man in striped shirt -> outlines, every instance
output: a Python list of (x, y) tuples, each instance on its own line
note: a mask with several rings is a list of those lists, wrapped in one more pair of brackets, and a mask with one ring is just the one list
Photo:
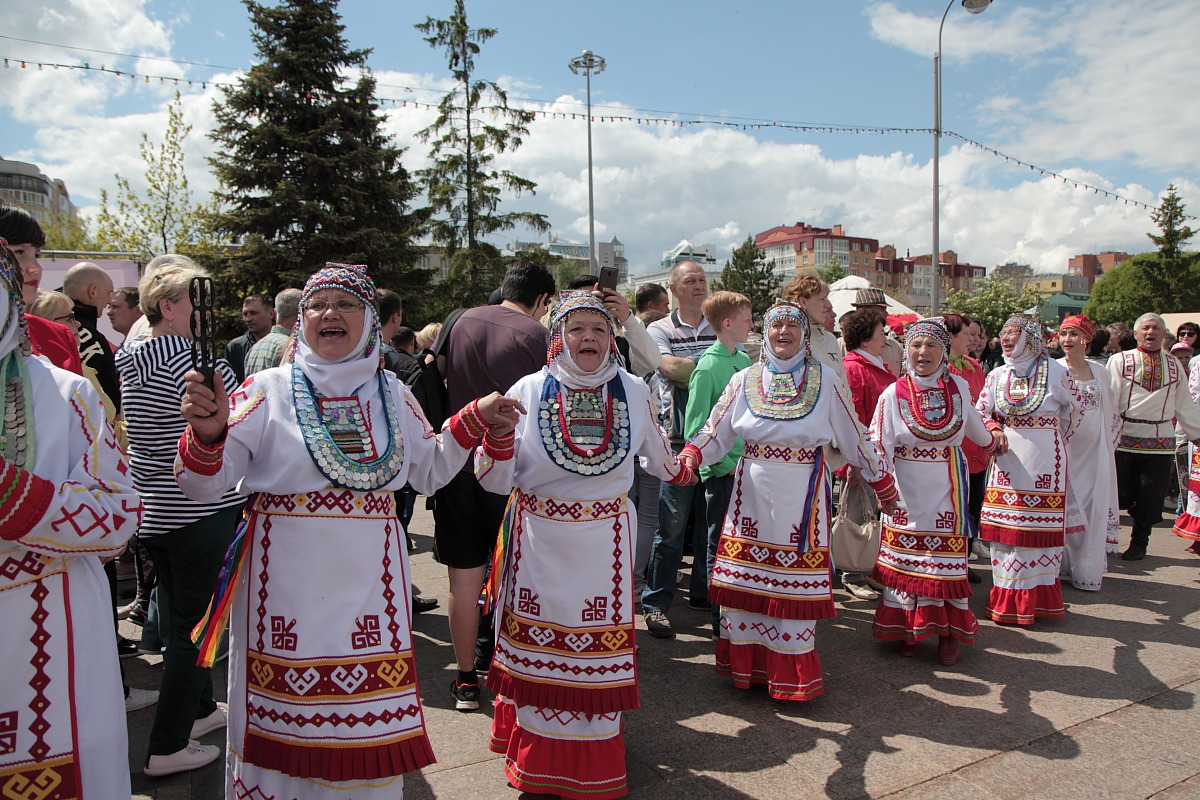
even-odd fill
[[(659, 528), (653, 542), (642, 601), (645, 622), (649, 633), (660, 638), (671, 638), (674, 634), (666, 614), (673, 599), (677, 573), (681, 563), (685, 529), (694, 507), (695, 513), (692, 534), (694, 558), (690, 584), (690, 603), (693, 608), (708, 609), (707, 588), (703, 566), (707, 545), (703, 483), (690, 486), (678, 486), (663, 481), (660, 491)], [(689, 380), (699, 358), (718, 338), (700, 309), (709, 295), (707, 279), (701, 266), (692, 260), (676, 264), (670, 276), (669, 290), (677, 302), (677, 308), (666, 317), (650, 325), (648, 331), (663, 355), (658, 370), (673, 388), (670, 436), (677, 453), (684, 445), (684, 416), (687, 406)]]

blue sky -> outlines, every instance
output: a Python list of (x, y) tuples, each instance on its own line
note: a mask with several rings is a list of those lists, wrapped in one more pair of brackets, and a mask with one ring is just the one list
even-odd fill
[[(918, 128), (932, 125), (932, 57), (942, 0), (701, 2), (612, 0), (606, 3), (468, 0), (470, 23), (500, 29), (476, 61), (479, 74), (504, 84), (513, 103), (542, 112), (581, 113), (584, 78), (571, 74), (566, 63), (586, 47), (607, 58), (608, 70), (593, 79), (594, 114), (729, 122)], [(1176, 182), (1192, 213), (1200, 214), (1200, 108), (1200, 57), (1192, 39), (1200, 28), (1200, 4), (1183, 0), (1091, 0), (1081, 3), (997, 1), (976, 17), (954, 4), (944, 34), (943, 127), (1024, 161), (1153, 205), (1168, 182)], [(620, 237), (635, 272), (647, 270), (680, 239), (716, 245), (722, 258), (749, 234), (783, 223), (833, 224), (916, 253), (930, 249), (931, 135), (924, 133), (878, 135), (596, 122), (594, 132), (597, 238)], [(54, 43), (51, 47), (0, 38), (0, 54), (16, 60), (100, 64), (132, 73), (183, 77), (184, 111), (195, 130), (188, 142), (190, 180), (199, 193), (213, 188), (205, 160), (215, 87), (197, 82), (230, 80), (255, 59), (245, 7), (232, 1), (45, 0), (25, 19), (9, 20), (3, 36)], [(1149, 249), (1147, 210), (1081, 190), (954, 140), (942, 139), (942, 246), (984, 266), (1018, 259), (1044, 271), (1061, 270), (1076, 252)], [(173, 85), (67, 70), (14, 69), (0, 72), (0, 99), (9, 118), (2, 155), (39, 164), (48, 175), (64, 179), (80, 207), (91, 208), (116, 171), (140, 183), (139, 134), (161, 131)], [(369, 49), (381, 97), (436, 102), (448, 78), (442, 56), (423, 42), (413, 23), (450, 14), (450, 0), (389, 3), (348, 0), (340, 4), (350, 45)], [(535, 121), (525, 146), (502, 163), (539, 184), (537, 196), (514, 199), (513, 206), (547, 213), (560, 240), (587, 241), (586, 130), (582, 120), (546, 118)], [(407, 150), (406, 167), (422, 167), (427, 148), (412, 136), (433, 118), (425, 108), (387, 107), (389, 129)], [(197, 62), (200, 66), (107, 55), (79, 48)]]

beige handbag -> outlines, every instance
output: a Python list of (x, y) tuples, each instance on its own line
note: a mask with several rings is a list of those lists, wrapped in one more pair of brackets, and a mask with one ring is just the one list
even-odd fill
[(830, 529), (830, 549), (834, 568), (841, 571), (870, 573), (873, 569), (879, 553), (882, 524), (879, 519), (879, 511), (875, 492), (865, 483), (861, 482), (855, 486), (847, 486), (842, 492), (838, 514), (832, 521)]

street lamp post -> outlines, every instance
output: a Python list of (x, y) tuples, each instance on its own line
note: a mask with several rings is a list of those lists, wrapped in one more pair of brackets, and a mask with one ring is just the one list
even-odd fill
[(592, 274), (598, 274), (598, 263), (594, 227), (594, 203), (592, 149), (592, 122), (590, 88), (590, 79), (593, 74), (598, 75), (605, 69), (606, 63), (604, 58), (596, 55), (589, 50), (583, 50), (582, 55), (571, 60), (568, 65), (572, 72), (577, 75), (582, 71), (586, 78), (588, 180), (589, 206), (589, 260)]
[[(938, 296), (940, 291), (940, 243), (939, 239), (940, 203), (939, 167), (940, 151), (940, 138), (942, 129), (941, 112), (941, 66), (942, 34), (946, 17), (955, 0), (949, 0), (940, 22), (938, 31), (937, 48), (934, 55), (934, 119), (932, 173), (933, 200), (932, 205), (932, 249), (931, 256), (932, 282), (930, 292), (930, 315), (937, 315), (939, 310)], [(981, 14), (990, 4), (992, 0), (960, 0), (963, 6), (970, 14)]]

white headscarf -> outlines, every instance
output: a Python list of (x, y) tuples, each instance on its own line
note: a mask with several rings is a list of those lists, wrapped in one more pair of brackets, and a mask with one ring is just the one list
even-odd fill
[(1018, 314), (1011, 317), (1005, 322), (1001, 329), (1009, 327), (1016, 327), (1020, 329), (1021, 333), (1015, 345), (1011, 356), (1005, 354), (1004, 359), (1005, 363), (1018, 373), (1026, 373), (1038, 358), (1045, 355), (1045, 345), (1039, 320), (1033, 317)]
[[(301, 300), (301, 312), (296, 324), (296, 345), (293, 360), (317, 390), (326, 398), (358, 396), (365, 400), (379, 391), (375, 379), (381, 368), (381, 335), (374, 310), (375, 288), (370, 278), (365, 275), (365, 267), (330, 263), (308, 279)], [(304, 336), (304, 306), (315, 293), (324, 289), (335, 289), (351, 294), (364, 303), (363, 325), (359, 340), (349, 354), (333, 362), (315, 354)]]
[[(765, 341), (762, 350), (762, 358), (771, 372), (780, 373), (796, 372), (810, 355), (808, 341), (809, 321), (803, 310), (797, 304), (778, 299), (764, 314), (763, 327)], [(792, 319), (800, 324), (800, 338), (799, 347), (796, 354), (785, 360), (775, 354), (767, 333), (771, 324), (778, 319)]]
[[(548, 355), (548, 366), (550, 374), (563, 385), (572, 390), (593, 389), (604, 386), (617, 375), (619, 368), (615, 339), (615, 325), (606, 307), (589, 291), (565, 291), (560, 293), (560, 300), (556, 307), (550, 323), (551, 339)], [(607, 321), (610, 337), (608, 357), (596, 370), (584, 371), (574, 361), (565, 342), (565, 329), (570, 315), (580, 312), (589, 312), (601, 315)]]

